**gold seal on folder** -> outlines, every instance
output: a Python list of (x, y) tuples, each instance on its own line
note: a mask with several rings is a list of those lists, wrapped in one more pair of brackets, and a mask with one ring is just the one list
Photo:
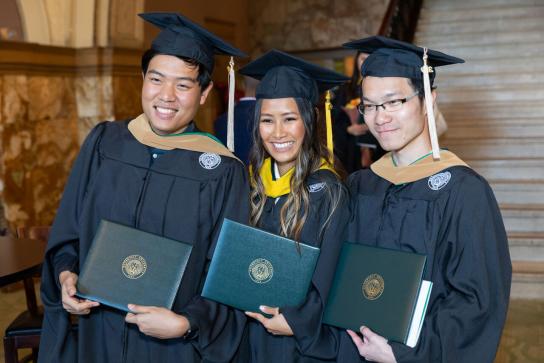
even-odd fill
[(266, 283), (272, 279), (273, 273), (273, 267), (271, 263), (267, 260), (262, 258), (258, 258), (251, 262), (248, 270), (250, 278), (256, 283), (262, 284)]
[(379, 298), (382, 294), (384, 290), (384, 279), (378, 274), (372, 274), (367, 276), (363, 283), (362, 287), (362, 291), (365, 298), (369, 300), (375, 300)]
[(145, 274), (147, 267), (146, 260), (142, 256), (138, 255), (130, 255), (123, 260), (122, 267), (122, 271), (125, 276), (130, 279), (137, 279), (141, 277)]

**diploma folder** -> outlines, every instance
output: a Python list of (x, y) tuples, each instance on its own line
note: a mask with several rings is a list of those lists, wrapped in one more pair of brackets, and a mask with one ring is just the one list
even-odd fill
[(432, 286), (431, 282), (422, 280), (426, 259), (424, 255), (345, 242), (342, 248), (332, 286), (330, 290), (324, 314), (323, 323), (359, 332), (360, 327), (364, 325), (385, 338), (405, 344), (411, 347), (416, 346), (423, 321)]
[(157, 306), (171, 309), (175, 298), (192, 249), (190, 244), (174, 240), (108, 221), (102, 219), (98, 228), (78, 279), (77, 288), (77, 296), (98, 302), (128, 312), (127, 304), (131, 303), (146, 306)]
[(260, 312), (259, 305), (265, 305), (274, 307), (297, 306), (304, 302), (310, 285), (320, 251), (318, 248), (299, 243), (298, 248), (294, 241), (259, 229), (241, 224), (225, 219), (221, 229), (202, 293), (203, 297), (246, 311)]

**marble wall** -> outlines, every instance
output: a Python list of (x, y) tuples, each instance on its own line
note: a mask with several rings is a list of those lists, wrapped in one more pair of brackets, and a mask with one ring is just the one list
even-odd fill
[(8, 226), (13, 227), (21, 225), (35, 225), (48, 224), (52, 221), (68, 171), (78, 151), (77, 109), (73, 78), (58, 76), (54, 77), (17, 75), (4, 75), (1, 82), (2, 108), (1, 130), (2, 150), (1, 163), (5, 216)]
[(313, 50), (338, 47), (344, 42), (354, 39), (377, 34), (390, 0), (256, 0), (250, 2), (250, 41), (254, 56), (273, 48), (277, 48), (288, 51)]
[[(12, 233), (17, 226), (50, 225), (54, 218), (68, 175), (82, 143), (91, 128), (101, 121), (134, 117), (141, 113), (140, 97), (141, 77), (138, 65), (141, 51), (123, 51), (119, 56), (113, 51), (106, 52), (99, 49), (89, 49), (85, 51), (66, 51), (59, 48), (11, 45), (3, 44), (0, 49), (0, 203), (4, 210), (0, 219), (0, 230), (9, 229)], [(17, 63), (32, 56), (37, 60), (22, 69), (17, 67)]]

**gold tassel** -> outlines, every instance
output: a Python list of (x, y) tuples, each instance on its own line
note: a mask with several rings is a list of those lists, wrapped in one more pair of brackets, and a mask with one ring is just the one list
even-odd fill
[(421, 70), (423, 74), (424, 88), (424, 95), (427, 112), (428, 127), (429, 131), (433, 157), (434, 160), (440, 160), (440, 151), (439, 147), (435, 121), (433, 103), (431, 90), (430, 83), (429, 73), (433, 72), (432, 67), (427, 65), (427, 61), (428, 57), (427, 52), (427, 48), (424, 48), (423, 61), (424, 64)]
[(326, 91), (325, 101), (326, 99), (325, 106), (326, 129), (327, 147), (329, 151), (330, 155), (330, 164), (334, 166), (334, 149), (333, 140), (332, 121), (331, 112), (332, 108), (330, 91)]
[(234, 61), (232, 56), (229, 63), (227, 67), (228, 73), (228, 100), (227, 123), (227, 148), (233, 153), (235, 149), (234, 142), (234, 98), (235, 84), (234, 65)]

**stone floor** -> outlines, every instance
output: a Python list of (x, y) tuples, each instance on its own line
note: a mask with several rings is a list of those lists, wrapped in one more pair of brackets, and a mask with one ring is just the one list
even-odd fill
[[(540, 363), (544, 362), (544, 300), (513, 300), (511, 302), (506, 325), (497, 357), (494, 363)], [(15, 290), (12, 288), (7, 291), (4, 289), (0, 290), (0, 331), (3, 332), (8, 324), (12, 321), (19, 312), (25, 309), (24, 291), (20, 288)], [(3, 345), (0, 348), (0, 362), (4, 362)]]

